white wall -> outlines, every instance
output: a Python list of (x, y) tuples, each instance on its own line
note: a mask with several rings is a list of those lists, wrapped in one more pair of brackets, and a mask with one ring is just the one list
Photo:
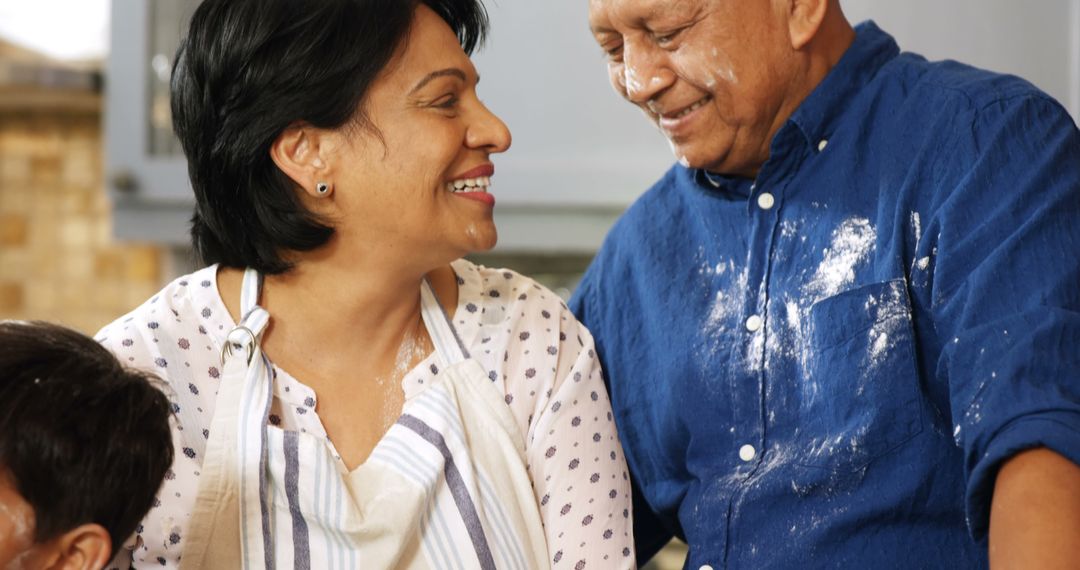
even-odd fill
[(503, 157), (494, 158), (497, 174), (494, 183), (501, 204), (586, 205), (624, 207), (665, 172), (675, 160), (663, 136), (630, 104), (617, 95), (608, 83), (604, 55), (589, 31), (586, 0), (490, 0), (486, 2), (491, 18), (491, 35), (485, 48), (473, 57), (481, 76), (479, 94), (509, 126), (515, 139), (511, 150)]

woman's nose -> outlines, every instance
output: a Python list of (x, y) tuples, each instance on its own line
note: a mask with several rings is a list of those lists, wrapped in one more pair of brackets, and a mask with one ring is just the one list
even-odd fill
[(505, 152), (510, 147), (512, 140), (511, 134), (506, 124), (493, 113), (483, 104), (483, 103), (479, 103), (479, 109), (474, 122), (470, 125), (466, 137), (466, 144), (471, 148), (485, 149), (490, 154)]

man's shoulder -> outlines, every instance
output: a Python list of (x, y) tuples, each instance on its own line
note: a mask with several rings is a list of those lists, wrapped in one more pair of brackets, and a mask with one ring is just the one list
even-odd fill
[(913, 99), (925, 99), (930, 106), (926, 109), (935, 109), (939, 112), (947, 113), (966, 108), (975, 112), (992, 104), (1033, 98), (1051, 100), (1050, 96), (1026, 80), (1016, 76), (987, 70), (953, 60), (929, 61), (918, 55), (905, 52), (888, 63), (882, 70), (882, 77), (887, 81), (898, 81), (904, 85)]
[(687, 205), (686, 197), (693, 184), (693, 171), (677, 163), (669, 168), (659, 179), (632, 203), (616, 222), (609, 233), (605, 244), (614, 241), (629, 239), (640, 241), (670, 230), (672, 226), (668, 224), (657, 223), (658, 220), (665, 220), (682, 215)]
[[(585, 274), (569, 306), (580, 316), (584, 298), (598, 290), (607, 291), (613, 287), (622, 288), (636, 276), (665, 271), (660, 267), (667, 263), (677, 263), (675, 256), (667, 255), (669, 251), (682, 249), (680, 245), (695, 239), (688, 219), (694, 216), (694, 209), (699, 200), (707, 200), (704, 190), (696, 187), (695, 171), (676, 163), (629, 206), (608, 232), (600, 248)], [(584, 319), (587, 326), (593, 326)]]

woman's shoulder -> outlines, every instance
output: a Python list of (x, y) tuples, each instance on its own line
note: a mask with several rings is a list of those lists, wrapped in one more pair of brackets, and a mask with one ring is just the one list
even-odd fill
[(96, 340), (114, 353), (130, 353), (129, 364), (144, 365), (137, 356), (159, 358), (161, 353), (168, 349), (167, 345), (175, 344), (182, 349), (185, 345), (189, 348), (201, 340), (203, 345), (213, 345), (218, 332), (225, 329), (227, 313), (221, 305), (216, 286), (216, 266), (210, 266), (173, 280), (139, 306), (105, 326), (95, 336)]
[(574, 363), (582, 350), (590, 351), (593, 344), (592, 336), (577, 320), (562, 297), (535, 280), (510, 269), (486, 267), (469, 263), (469, 267), (455, 264), (460, 281), (459, 315), (463, 309), (466, 316), (457, 320), (456, 325), (470, 330), (469, 318), (475, 319), (477, 335), (466, 334), (464, 340), (481, 360), (493, 370), (502, 370), (509, 378), (511, 387), (515, 372), (521, 372), (528, 380), (544, 371), (552, 372), (552, 381)]
[(543, 319), (573, 317), (562, 297), (534, 279), (509, 268), (490, 268), (465, 260), (459, 260), (453, 264), (458, 277), (462, 297), (459, 301), (459, 306), (464, 306), (468, 312), (473, 312), (469, 305), (477, 307), (485, 324), (492, 324), (537, 316)]

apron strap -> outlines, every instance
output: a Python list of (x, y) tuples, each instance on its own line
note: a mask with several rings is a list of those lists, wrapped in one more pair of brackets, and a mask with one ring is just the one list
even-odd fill
[(262, 282), (261, 274), (251, 268), (246, 268), (241, 289), (241, 309), (243, 317), (237, 327), (230, 332), (226, 346), (242, 349), (246, 362), (246, 371), (240, 409), (236, 446), (240, 470), (240, 517), (242, 550), (245, 568), (258, 569), (274, 567), (273, 530), (270, 524), (267, 482), (268, 449), (266, 443), (266, 426), (273, 396), (273, 378), (272, 365), (261, 350), (261, 336), (269, 321), (269, 313), (258, 305)]
[(241, 304), (240, 309), (241, 315), (245, 315), (252, 309), (257, 306), (261, 291), (262, 281), (261, 275), (255, 270), (251, 268), (247, 268), (244, 273), (242, 282), (241, 293)]
[(261, 336), (269, 322), (269, 313), (257, 304), (261, 285), (259, 274), (250, 268), (244, 274), (241, 293), (241, 320), (229, 333), (222, 348), (222, 377), (191, 525), (182, 563), (184, 569), (209, 567), (224, 563), (230, 567), (260, 570), (274, 568), (273, 531), (268, 500), (266, 426), (273, 395), (273, 378), (272, 365), (260, 349)]
[(440, 304), (426, 277), (421, 285), (422, 318), (435, 346), (436, 351), (446, 365), (451, 366), (467, 360), (469, 356), (448, 316)]

